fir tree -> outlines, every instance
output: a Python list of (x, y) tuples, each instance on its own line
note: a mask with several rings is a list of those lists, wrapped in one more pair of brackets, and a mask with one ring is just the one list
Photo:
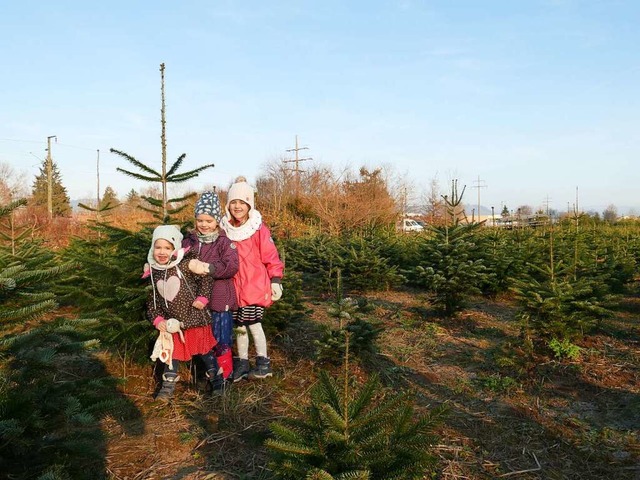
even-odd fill
[(140, 196), (135, 189), (131, 189), (127, 194), (125, 200), (125, 204), (128, 206), (132, 207), (136, 207), (140, 204), (140, 200), (141, 200)]
[(165, 104), (164, 81), (164, 64), (160, 65), (161, 76), (161, 154), (162, 154), (160, 171), (145, 164), (125, 152), (112, 148), (111, 152), (120, 156), (137, 168), (141, 172), (139, 173), (117, 167), (118, 171), (139, 180), (161, 184), (162, 194), (161, 198), (146, 196), (141, 196), (149, 205), (139, 207), (151, 213), (154, 217), (163, 223), (171, 222), (171, 217), (185, 208), (185, 202), (197, 194), (193, 193), (179, 198), (168, 198), (167, 188), (169, 184), (185, 182), (199, 175), (203, 171), (214, 166), (214, 164), (208, 164), (186, 172), (179, 173), (179, 169), (184, 161), (186, 154), (180, 155), (176, 161), (167, 169)]
[(478, 246), (478, 253), (483, 260), (489, 274), (483, 280), (480, 286), (482, 292), (493, 297), (501, 293), (507, 292), (515, 279), (527, 271), (526, 263), (533, 257), (525, 252), (529, 246), (524, 246), (519, 242), (514, 241), (513, 234), (520, 234), (523, 230), (504, 230), (495, 228), (485, 232), (474, 232), (474, 238)]
[(453, 225), (431, 226), (432, 237), (425, 240), (421, 248), (419, 264), (415, 268), (417, 283), (424, 286), (433, 293), (433, 302), (438, 307), (448, 316), (452, 315), (463, 307), (467, 298), (471, 295), (481, 293), (480, 286), (487, 282), (488, 272), (480, 255), (473, 234), (477, 229), (482, 227), (482, 223), (464, 224), (460, 222), (461, 213), (458, 209), (461, 204), (462, 194), (458, 196), (457, 187), (454, 182), (452, 189), (452, 197), (443, 197), (448, 207), (448, 215)]
[(377, 352), (376, 341), (383, 329), (380, 324), (373, 323), (364, 318), (364, 314), (370, 307), (365, 298), (359, 301), (350, 297), (343, 297), (341, 273), (338, 269), (337, 276), (336, 299), (327, 310), (327, 314), (336, 320), (336, 324), (323, 327), (324, 333), (323, 337), (315, 341), (316, 349), (316, 357), (319, 362), (340, 363), (344, 357), (348, 347), (351, 354), (362, 355)]
[(347, 289), (353, 291), (374, 291), (387, 290), (402, 283), (402, 278), (397, 272), (397, 266), (391, 265), (388, 259), (382, 254), (383, 242), (376, 234), (370, 234), (365, 236), (355, 235), (346, 241), (338, 255), (342, 260), (342, 273)]
[(313, 479), (339, 480), (356, 479), (385, 480), (422, 479), (426, 473), (433, 473), (436, 458), (429, 452), (436, 440), (432, 430), (445, 409), (438, 408), (414, 420), (414, 398), (408, 393), (393, 394), (382, 390), (377, 376), (373, 375), (363, 386), (353, 386), (349, 373), (350, 346), (353, 333), (343, 329), (351, 320), (356, 305), (349, 299), (342, 298), (340, 281), (338, 279), (338, 298), (331, 313), (338, 321), (340, 330), (345, 331), (344, 348), (333, 353), (344, 358), (344, 376), (341, 382), (330, 377), (328, 371), (321, 371), (316, 386), (312, 389), (308, 405), (301, 405), (298, 398), (289, 404), (295, 415), (270, 425), (273, 436), (265, 442), (271, 456), (270, 466), (277, 478), (288, 480)]
[(537, 340), (542, 340), (543, 345), (548, 346), (553, 340), (573, 342), (594, 328), (597, 322), (612, 314), (604, 305), (605, 299), (595, 297), (593, 282), (585, 278), (574, 280), (566, 270), (554, 273), (550, 268), (546, 267), (539, 270), (547, 277), (541, 282), (530, 277), (516, 280), (512, 289), (521, 307), (518, 316), (522, 323), (524, 337), (530, 345), (535, 346)]
[[(141, 197), (135, 189), (131, 189), (126, 195), (121, 207), (123, 209), (120, 211), (130, 219), (134, 219), (138, 217), (142, 212), (142, 207), (144, 202)], [(131, 222), (130, 225), (134, 225)]]
[(103, 224), (92, 227), (100, 233), (96, 238), (75, 238), (64, 252), (65, 257), (77, 262), (79, 266), (74, 271), (72, 276), (57, 285), (57, 291), (61, 304), (78, 306), (85, 315), (98, 316), (103, 319), (101, 337), (107, 346), (123, 349), (141, 359), (148, 355), (148, 348), (155, 335), (144, 317), (144, 308), (147, 292), (147, 281), (141, 279), (141, 270), (147, 255), (152, 234), (151, 229), (144, 229), (139, 232), (133, 232)]
[[(70, 216), (72, 210), (69, 197), (68, 197), (66, 188), (63, 186), (61, 176), (56, 163), (52, 162), (52, 210), (53, 216), (64, 217)], [(47, 164), (45, 159), (40, 168), (40, 172), (35, 178), (32, 188), (32, 201), (34, 205), (47, 207), (48, 203), (48, 185)]]
[(340, 237), (321, 234), (310, 237), (291, 239), (284, 243), (290, 252), (288, 267), (292, 268), (303, 273), (308, 283), (320, 287), (326, 292), (334, 292), (336, 287), (336, 272), (340, 269), (346, 290), (355, 291), (376, 291), (388, 289), (402, 283), (404, 279), (397, 271), (397, 266), (391, 264), (385, 249), (388, 249), (387, 242), (380, 232), (376, 232), (364, 235), (357, 233)]
[(14, 201), (5, 206), (0, 205), (0, 240), (6, 245), (10, 246), (12, 255), (16, 255), (16, 248), (17, 244), (26, 238), (31, 233), (33, 229), (26, 225), (17, 223), (15, 212), (19, 207), (24, 207), (28, 202), (24, 199), (20, 199), (15, 201)]
[(115, 380), (107, 375), (103, 366), (92, 353), (100, 343), (91, 335), (98, 321), (92, 319), (51, 318), (58, 305), (53, 290), (55, 283), (76, 266), (71, 263), (63, 264), (50, 252), (36, 243), (19, 242), (14, 253), (0, 246), (0, 382), (0, 470), (7, 478), (104, 479), (105, 440), (100, 425), (100, 418), (107, 413), (118, 413), (116, 419), (131, 408), (127, 402), (119, 397), (115, 389)]
[(283, 293), (282, 298), (278, 301), (274, 303), (265, 311), (264, 327), (269, 333), (278, 334), (288, 328), (295, 328), (295, 322), (303, 318), (305, 311), (305, 307), (302, 301), (303, 294), (301, 274), (288, 268), (286, 275), (282, 278)]
[(548, 264), (543, 266), (534, 265), (530, 266), (535, 275), (527, 275), (515, 280), (512, 290), (521, 306), (518, 315), (522, 323), (523, 336), (527, 345), (532, 349), (541, 344), (546, 348), (552, 344), (572, 342), (591, 330), (599, 320), (611, 315), (605, 304), (609, 299), (609, 295), (600, 295), (598, 285), (601, 280), (597, 277), (575, 276), (575, 266), (571, 265), (567, 266), (561, 261), (556, 260), (555, 245), (552, 229), (549, 241)]
[(328, 293), (335, 291), (335, 274), (338, 269), (342, 268), (343, 260), (340, 256), (342, 249), (339, 237), (329, 235), (322, 233), (312, 236), (288, 239), (284, 244), (288, 254), (287, 267), (302, 273), (305, 283)]
[[(39, 318), (50, 310), (56, 308), (55, 294), (49, 290), (53, 279), (76, 267), (72, 262), (61, 263), (56, 260), (52, 252), (42, 249), (39, 243), (27, 241), (23, 237), (12, 244), (10, 250), (0, 245), (0, 304), (4, 305), (0, 313), (0, 321), (6, 327), (22, 323), (26, 320)], [(18, 201), (8, 206), (0, 207), (0, 222), (10, 216), (18, 206), (22, 205), (23, 201)]]
[(111, 186), (107, 186), (102, 196), (99, 207), (102, 208), (107, 208), (113, 206), (117, 206), (119, 203), (119, 201), (116, 193)]
[(410, 394), (382, 392), (377, 376), (373, 376), (359, 388), (352, 386), (347, 379), (340, 383), (321, 370), (317, 385), (311, 392), (309, 404), (301, 406), (299, 400), (289, 403), (290, 410), (296, 415), (270, 425), (273, 436), (265, 442), (271, 457), (270, 466), (277, 478), (288, 480), (315, 479), (339, 480), (356, 479), (384, 480), (421, 479), (434, 472), (435, 458), (430, 452), (436, 440), (433, 430), (444, 409), (438, 408), (414, 420), (414, 400)]
[(79, 203), (78, 206), (83, 209), (91, 211), (96, 212), (96, 221), (98, 222), (102, 221), (102, 215), (107, 214), (112, 210), (120, 206), (117, 196), (114, 190), (109, 186), (107, 186), (104, 192), (102, 197), (95, 208), (87, 205), (83, 203)]

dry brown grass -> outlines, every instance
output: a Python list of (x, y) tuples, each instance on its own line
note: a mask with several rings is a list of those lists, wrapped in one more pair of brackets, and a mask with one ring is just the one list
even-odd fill
[[(439, 459), (440, 479), (540, 479), (623, 480), (640, 478), (640, 333), (636, 298), (628, 298), (622, 311), (599, 332), (580, 343), (584, 353), (578, 362), (559, 362), (542, 356), (528, 361), (518, 349), (518, 329), (513, 320), (515, 309), (508, 298), (493, 300), (479, 299), (454, 320), (434, 317), (421, 295), (410, 292), (384, 292), (367, 296), (376, 307), (371, 315), (386, 324), (378, 343), (380, 352), (353, 370), (361, 378), (376, 370), (389, 387), (415, 390), (419, 410), (446, 403), (450, 411), (439, 431), (441, 441), (433, 448)], [(109, 434), (108, 468), (113, 479), (270, 479), (266, 453), (262, 446), (270, 422), (287, 414), (286, 401), (304, 401), (315, 378), (310, 344), (318, 332), (314, 325), (333, 321), (326, 313), (327, 303), (315, 300), (306, 303), (313, 312), (306, 321), (277, 339), (270, 348), (276, 376), (263, 382), (241, 382), (221, 398), (205, 396), (194, 384), (181, 383), (173, 406), (158, 405), (152, 401), (151, 367), (127, 366), (112, 360), (110, 366), (115, 376), (127, 372), (125, 392), (141, 411), (146, 426), (143, 434), (129, 437), (118, 422), (105, 421), (104, 428)]]

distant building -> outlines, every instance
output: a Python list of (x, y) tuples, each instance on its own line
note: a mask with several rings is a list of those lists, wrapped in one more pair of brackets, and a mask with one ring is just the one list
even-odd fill
[(512, 229), (515, 228), (533, 228), (552, 223), (552, 219), (548, 215), (537, 213), (538, 214), (524, 215), (517, 215), (500, 216), (495, 218), (495, 225), (490, 224), (486, 226), (494, 226), (500, 228)]

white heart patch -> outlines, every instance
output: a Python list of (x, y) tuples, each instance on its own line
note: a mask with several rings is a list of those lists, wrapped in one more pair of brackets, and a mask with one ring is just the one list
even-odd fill
[(171, 276), (166, 282), (162, 279), (157, 282), (157, 288), (160, 295), (168, 301), (173, 301), (180, 289), (180, 279), (176, 276)]

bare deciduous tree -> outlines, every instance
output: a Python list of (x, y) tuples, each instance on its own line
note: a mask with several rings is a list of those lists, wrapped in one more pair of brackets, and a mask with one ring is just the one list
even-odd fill
[(423, 196), (424, 212), (430, 224), (435, 225), (443, 225), (445, 221), (446, 211), (446, 206), (443, 200), (438, 178), (434, 177), (430, 183), (428, 192)]
[(533, 213), (533, 209), (534, 208), (529, 205), (520, 205), (516, 210), (516, 214), (519, 215), (532, 215)]
[(617, 208), (615, 205), (611, 204), (606, 207), (606, 208), (603, 212), (602, 217), (605, 222), (612, 223), (616, 222), (618, 217), (618, 213)]
[(14, 200), (28, 196), (27, 181), (27, 177), (25, 172), (18, 172), (10, 165), (0, 161), (0, 204), (6, 205), (7, 204)]
[(264, 166), (266, 172), (257, 179), (256, 186), (258, 202), (261, 206), (261, 212), (269, 216), (278, 212), (282, 212), (285, 206), (291, 202), (294, 197), (295, 192), (294, 188), (295, 184), (294, 172), (283, 162), (284, 158), (278, 158), (270, 161)]
[(394, 198), (391, 194), (385, 172), (380, 168), (370, 171), (363, 166), (356, 175), (347, 168), (337, 173), (328, 167), (316, 164), (300, 176), (300, 182), (297, 196), (293, 186), (298, 183), (284, 162), (273, 161), (267, 167), (267, 172), (257, 180), (257, 202), (263, 215), (267, 216), (271, 225), (275, 225), (274, 230), (283, 229), (286, 234), (291, 234), (293, 229), (318, 227), (332, 234), (338, 234), (348, 229), (369, 229), (394, 223), (397, 217), (398, 209)]

